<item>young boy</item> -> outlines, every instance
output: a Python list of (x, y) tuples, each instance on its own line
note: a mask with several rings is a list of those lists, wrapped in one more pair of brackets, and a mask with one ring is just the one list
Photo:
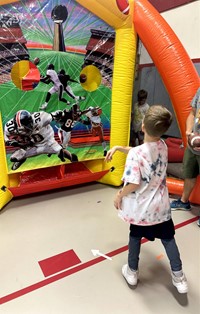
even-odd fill
[(114, 153), (118, 150), (128, 154), (123, 176), (124, 186), (116, 195), (114, 201), (115, 208), (119, 210), (119, 215), (122, 219), (130, 224), (128, 263), (122, 267), (122, 273), (128, 283), (133, 286), (137, 286), (138, 276), (138, 268), (141, 239), (144, 237), (153, 242), (158, 237), (161, 241), (169, 258), (172, 274), (172, 283), (177, 289), (179, 293), (188, 293), (188, 288), (187, 281), (182, 269), (182, 263), (180, 257), (179, 251), (174, 238), (175, 231), (173, 222), (171, 218), (171, 213), (170, 204), (166, 182), (167, 155), (167, 147), (164, 142), (160, 137), (165, 133), (171, 124), (172, 120), (172, 115), (166, 108), (160, 105), (154, 105), (149, 108), (143, 120), (142, 129), (144, 133), (144, 144), (133, 148), (129, 147), (115, 146), (109, 150), (105, 159), (106, 161), (110, 161)]
[(148, 94), (147, 91), (142, 89), (141, 91), (140, 89), (137, 95), (137, 103), (135, 103), (133, 107), (133, 111), (131, 115), (131, 127), (130, 142), (133, 147), (137, 145), (138, 144), (140, 145), (143, 144), (144, 136), (144, 134), (142, 130), (142, 122), (145, 115), (145, 114), (149, 108), (149, 106), (147, 102), (146, 102)]

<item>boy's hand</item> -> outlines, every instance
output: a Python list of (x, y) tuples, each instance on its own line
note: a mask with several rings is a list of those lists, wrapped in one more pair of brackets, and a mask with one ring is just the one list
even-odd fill
[(189, 140), (190, 136), (194, 134), (191, 130), (191, 132), (186, 130), (186, 134), (187, 144), (189, 147)]
[(107, 162), (110, 162), (112, 159), (112, 157), (116, 151), (116, 148), (114, 147), (108, 151), (104, 160)]
[(121, 209), (122, 198), (121, 195), (121, 189), (116, 195), (114, 199), (114, 205), (117, 210)]
[(194, 133), (191, 131), (186, 131), (186, 136), (187, 138), (192, 134)]

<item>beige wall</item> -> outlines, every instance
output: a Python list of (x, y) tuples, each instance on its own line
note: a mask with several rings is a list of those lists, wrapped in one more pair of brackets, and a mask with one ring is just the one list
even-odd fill
[[(186, 50), (191, 59), (200, 59), (200, 0), (196, 1), (178, 8), (161, 13), (163, 17), (171, 27), (181, 42), (183, 46)], [(143, 45), (142, 45), (140, 50), (141, 54), (140, 59), (140, 64), (144, 64), (153, 63), (148, 53)]]

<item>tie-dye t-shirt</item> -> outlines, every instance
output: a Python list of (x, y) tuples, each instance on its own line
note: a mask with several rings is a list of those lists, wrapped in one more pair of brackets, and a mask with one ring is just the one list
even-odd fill
[(133, 148), (129, 152), (126, 161), (123, 177), (124, 185), (127, 185), (128, 183), (139, 184), (138, 189), (134, 192), (124, 197), (123, 196), (121, 210), (119, 210), (119, 215), (122, 219), (131, 224), (141, 225), (145, 226), (152, 225), (164, 222), (171, 218), (171, 212), (168, 191), (166, 184), (166, 173), (168, 152), (167, 151), (167, 147), (163, 140), (160, 140), (156, 142), (149, 142)]

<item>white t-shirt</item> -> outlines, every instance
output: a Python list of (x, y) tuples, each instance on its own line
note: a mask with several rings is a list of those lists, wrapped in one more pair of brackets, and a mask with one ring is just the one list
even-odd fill
[(168, 191), (166, 184), (167, 153), (167, 147), (164, 141), (160, 140), (156, 142), (149, 142), (133, 148), (129, 152), (126, 161), (123, 177), (124, 185), (127, 185), (128, 183), (139, 184), (138, 189), (134, 192), (124, 197), (123, 196), (121, 210), (119, 210), (119, 215), (122, 219), (131, 224), (147, 226), (148, 225), (152, 225), (168, 221), (171, 217), (171, 212)]

